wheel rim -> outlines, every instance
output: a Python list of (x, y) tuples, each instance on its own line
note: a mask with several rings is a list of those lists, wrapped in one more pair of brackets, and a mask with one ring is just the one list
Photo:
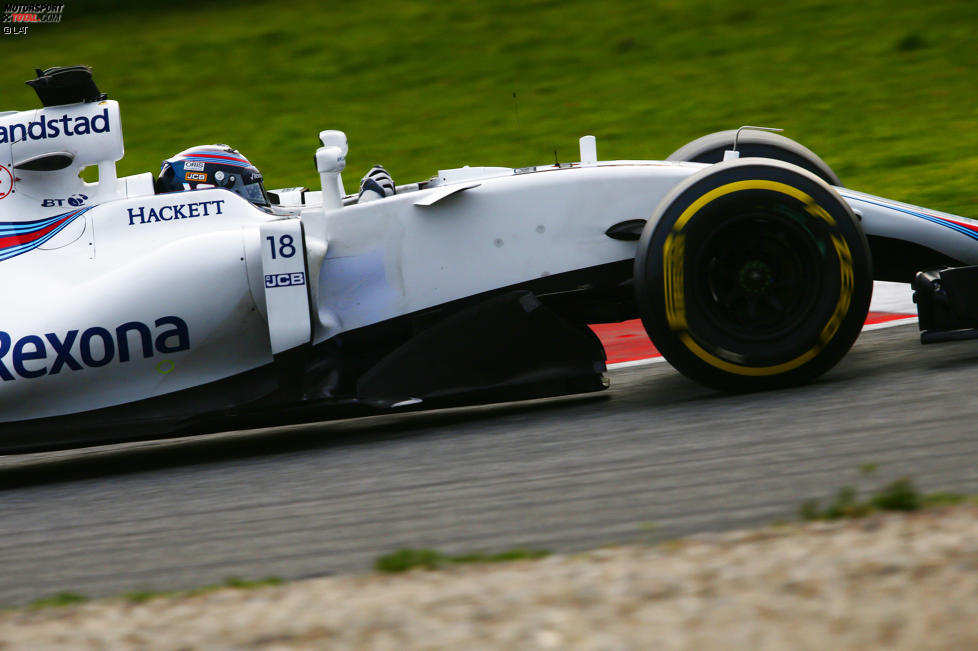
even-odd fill
[[(714, 328), (735, 341), (754, 342), (779, 339), (798, 327), (814, 309), (821, 291), (820, 261), (823, 256), (816, 239), (804, 225), (805, 217), (783, 206), (775, 208), (724, 216), (721, 222), (707, 234), (690, 278), (692, 285), (690, 291), (698, 310)], [(791, 213), (786, 220), (785, 210)]]

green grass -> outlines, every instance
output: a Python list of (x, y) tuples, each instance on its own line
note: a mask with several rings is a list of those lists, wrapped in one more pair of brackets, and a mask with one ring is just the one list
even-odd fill
[(159, 591), (148, 589), (137, 590), (124, 594), (123, 598), (132, 603), (143, 603), (150, 600), (162, 597), (175, 597), (194, 596), (228, 588), (248, 590), (281, 585), (284, 581), (278, 577), (268, 577), (254, 580), (235, 577), (229, 577), (223, 583), (207, 585), (187, 591)]
[[(281, 585), (284, 581), (278, 577), (268, 577), (254, 580), (235, 577), (229, 577), (223, 583), (206, 585), (189, 591), (163, 591), (148, 589), (140, 589), (126, 593), (121, 597), (130, 603), (137, 604), (164, 597), (183, 597), (199, 595), (227, 588), (247, 590)], [(39, 608), (62, 607), (80, 604), (90, 601), (88, 597), (74, 592), (61, 592), (52, 596), (36, 600), (30, 604), (30, 608)]]
[(403, 572), (418, 568), (432, 570), (451, 565), (463, 564), (508, 562), (522, 560), (538, 559), (549, 555), (549, 551), (533, 549), (517, 548), (493, 554), (478, 552), (452, 556), (444, 554), (432, 549), (416, 549), (406, 548), (378, 557), (373, 565), (376, 571), (386, 573), (396, 573)]
[[(466, 164), (519, 166), (552, 161), (554, 148), (562, 160), (576, 160), (578, 136), (596, 134), (601, 158), (661, 158), (696, 136), (745, 124), (777, 125), (824, 157), (848, 186), (961, 214), (978, 216), (978, 84), (973, 83), (978, 53), (974, 43), (978, 4), (951, 0), (866, 0), (797, 0), (774, 4), (753, 0), (733, 4), (717, 0), (632, 0), (602, 3), (579, 0), (459, 3), (378, 0), (370, 3), (266, 2), (220, 2), (131, 8), (104, 1), (67, 4), (62, 24), (35, 27), (27, 37), (0, 36), (2, 109), (36, 107), (32, 91), (22, 83), (36, 66), (93, 64), (100, 87), (122, 102), (127, 151), (119, 172), (157, 171), (161, 159), (192, 145), (218, 141), (235, 145), (260, 166), (270, 187), (318, 183), (311, 161), (319, 129), (342, 128), (351, 138), (347, 185), (377, 161), (385, 164), (400, 183), (425, 178), (438, 169)], [(513, 92), (518, 100), (521, 134), (517, 130)]]
[(30, 604), (30, 608), (39, 608), (62, 607), (84, 603), (89, 600), (87, 596), (72, 592), (60, 592), (50, 597), (39, 599)]
[[(384, 573), (398, 573), (417, 568), (438, 569), (449, 565), (506, 562), (537, 559), (547, 556), (551, 553), (545, 550), (522, 548), (515, 548), (491, 554), (477, 552), (455, 555), (447, 555), (431, 549), (402, 549), (375, 559), (375, 570)], [(147, 588), (131, 591), (122, 595), (122, 599), (133, 604), (139, 604), (160, 598), (175, 598), (196, 596), (228, 588), (247, 590), (283, 585), (284, 580), (274, 576), (255, 580), (229, 576), (223, 583), (207, 585), (190, 590), (156, 590)], [(30, 608), (64, 607), (89, 602), (88, 597), (72, 592), (61, 592), (52, 596), (36, 600), (30, 604)]]
[(922, 509), (957, 505), (969, 502), (978, 502), (978, 498), (950, 492), (921, 493), (909, 478), (903, 478), (894, 481), (873, 493), (865, 500), (859, 499), (855, 488), (850, 486), (843, 487), (836, 494), (823, 508), (817, 500), (808, 500), (799, 507), (799, 515), (802, 520), (831, 520), (864, 517), (873, 513), (883, 511), (897, 511), (908, 512)]
[(215, 589), (220, 589), (226, 587), (238, 589), (254, 589), (271, 586), (277, 586), (283, 583), (282, 579), (278, 577), (268, 577), (261, 579), (254, 580), (248, 579), (244, 579), (237, 577), (229, 577), (223, 584), (215, 587)]

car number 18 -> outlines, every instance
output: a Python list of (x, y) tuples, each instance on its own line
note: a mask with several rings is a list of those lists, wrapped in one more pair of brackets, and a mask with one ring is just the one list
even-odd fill
[(294, 256), (296, 252), (296, 248), (294, 244), (294, 239), (290, 234), (285, 234), (278, 237), (272, 236), (267, 236), (266, 239), (269, 243), (272, 259), (276, 259), (277, 257), (290, 258)]

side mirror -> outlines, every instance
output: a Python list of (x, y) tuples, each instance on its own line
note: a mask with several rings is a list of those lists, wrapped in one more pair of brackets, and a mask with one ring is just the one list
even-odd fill
[(316, 167), (320, 175), (322, 190), (322, 203), (324, 209), (337, 209), (343, 206), (342, 202), (345, 192), (342, 181), (341, 173), (345, 168), (345, 158), (348, 151), (348, 145), (345, 133), (335, 130), (328, 130), (320, 132), (320, 141), (324, 145), (317, 150), (315, 156)]

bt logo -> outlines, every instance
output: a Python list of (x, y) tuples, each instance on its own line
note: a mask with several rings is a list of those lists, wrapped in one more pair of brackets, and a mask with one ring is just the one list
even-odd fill
[(87, 201), (89, 197), (83, 194), (76, 194), (66, 198), (46, 199), (41, 202), (41, 207), (62, 207), (67, 204), (68, 206), (75, 207), (81, 206)]

